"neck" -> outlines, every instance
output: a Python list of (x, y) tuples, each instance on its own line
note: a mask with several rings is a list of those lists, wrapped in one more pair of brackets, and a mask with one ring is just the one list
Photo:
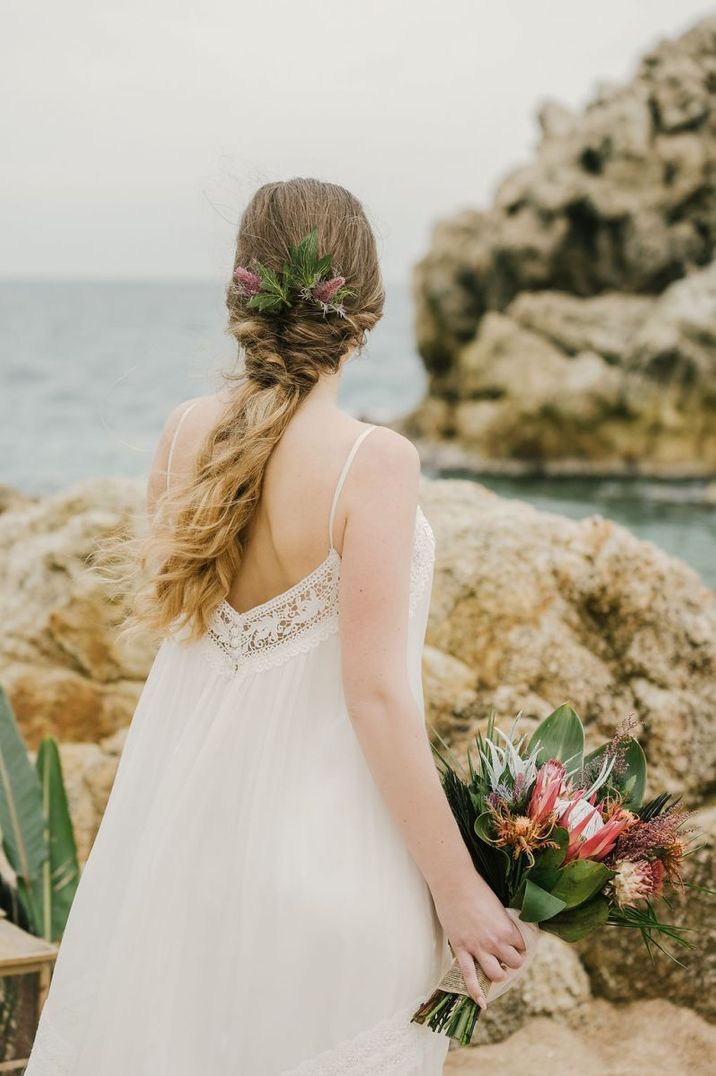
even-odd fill
[(309, 395), (314, 402), (320, 402), (336, 404), (340, 388), (342, 371), (342, 364), (336, 372), (321, 374), (318, 380), (310, 391)]

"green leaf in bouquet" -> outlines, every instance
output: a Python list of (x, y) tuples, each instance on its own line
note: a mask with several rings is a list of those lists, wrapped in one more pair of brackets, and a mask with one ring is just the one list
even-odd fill
[(541, 928), (569, 942), (575, 942), (588, 935), (607, 922), (610, 910), (610, 905), (607, 898), (601, 895), (575, 908), (568, 909), (544, 922)]
[(560, 877), (561, 869), (558, 867), (541, 867), (529, 869), (529, 878), (536, 884), (550, 892)]
[(564, 762), (568, 775), (581, 769), (584, 749), (584, 730), (580, 719), (571, 706), (565, 704), (559, 707), (543, 720), (534, 732), (528, 744), (529, 753), (539, 746), (537, 761), (541, 766), (551, 758)]
[(549, 840), (558, 843), (558, 848), (548, 847), (535, 853), (535, 865), (534, 870), (552, 869), (561, 867), (566, 854), (569, 842), (569, 832), (565, 827), (555, 826), (549, 834)]
[(495, 838), (492, 833), (491, 828), (491, 816), (488, 811), (484, 811), (475, 819), (474, 826), (475, 833), (483, 840), (491, 844), (495, 844)]
[[(616, 786), (624, 795), (624, 806), (631, 810), (636, 810), (642, 803), (645, 788), (647, 763), (646, 758), (639, 742), (634, 737), (630, 737), (625, 740), (624, 763), (624, 772), (620, 774), (611, 773), (610, 783)], [(603, 761), (609, 744), (604, 744), (585, 756), (584, 765), (591, 764), (590, 768), (597, 770)]]
[(559, 880), (551, 887), (551, 893), (564, 901), (566, 907), (571, 908), (584, 903), (601, 890), (613, 873), (602, 863), (587, 859), (574, 859), (561, 870)]
[(506, 903), (506, 895), (509, 891), (508, 884), (512, 863), (509, 853), (503, 848), (496, 845), (495, 839), (490, 830), (490, 817), (489, 812), (484, 812), (473, 821), (473, 832), (478, 840), (466, 841), (473, 854), (473, 859), (477, 864), (481, 875), (503, 902)]
[(565, 909), (566, 905), (564, 900), (560, 899), (533, 882), (530, 878), (526, 878), (524, 888), (524, 895), (521, 906), (520, 917), (524, 922), (541, 922), (549, 919)]

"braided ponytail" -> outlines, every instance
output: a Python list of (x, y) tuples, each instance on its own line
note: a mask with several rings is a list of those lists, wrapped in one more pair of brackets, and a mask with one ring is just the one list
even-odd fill
[(245, 294), (233, 275), (226, 289), (229, 333), (238, 341), (239, 368), (223, 373), (226, 382), (232, 385), (224, 411), (201, 445), (190, 478), (160, 495), (151, 532), (142, 542), (138, 560), (140, 582), (135, 586), (125, 630), (141, 624), (164, 635), (172, 625), (187, 626), (189, 641), (205, 633), (212, 611), (229, 590), (242, 559), (248, 527), (260, 498), (266, 465), (298, 406), (322, 375), (337, 372), (344, 354), (353, 347), (362, 350), (368, 332), (382, 316), (384, 295), (374, 236), (360, 202), (342, 186), (298, 178), (261, 186), (241, 216), (234, 267), (256, 259), (277, 273), (285, 262), (289, 248), (316, 226), (321, 250), (330, 252), (351, 290), (343, 316), (325, 316), (315, 305), (298, 303), (281, 311), (262, 312), (249, 308)]

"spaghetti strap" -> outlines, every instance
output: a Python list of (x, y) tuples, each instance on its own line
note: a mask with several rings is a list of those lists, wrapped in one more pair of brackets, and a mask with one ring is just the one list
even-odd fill
[(166, 471), (166, 488), (168, 491), (172, 460), (175, 447), (180, 429), (186, 416), (198, 402), (199, 404), (201, 398), (197, 398), (188, 405), (182, 414), (175, 428), (170, 445), (167, 462)]
[(333, 527), (336, 508), (339, 496), (350, 466), (360, 444), (363, 440), (376, 426), (372, 423), (358, 435), (353, 444), (349, 452), (337, 481), (331, 506), (328, 526), (329, 550), (333, 550)]

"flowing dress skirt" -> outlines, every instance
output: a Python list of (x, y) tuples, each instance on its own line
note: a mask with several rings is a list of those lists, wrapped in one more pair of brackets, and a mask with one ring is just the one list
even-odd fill
[[(437, 1076), (448, 1048), (448, 1040), (408, 1021), (450, 962), (450, 953), (427, 887), (376, 787), (346, 709), (341, 682), (339, 635), (334, 632), (280, 664), (226, 677), (210, 659), (210, 639), (186, 646), (169, 637), (160, 647), (133, 717), (110, 797), (73, 904), (26, 1076)], [(413, 684), (420, 701), (419, 666), (424, 620), (412, 621)]]

